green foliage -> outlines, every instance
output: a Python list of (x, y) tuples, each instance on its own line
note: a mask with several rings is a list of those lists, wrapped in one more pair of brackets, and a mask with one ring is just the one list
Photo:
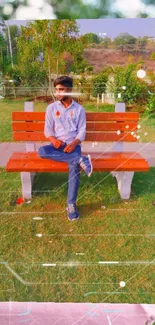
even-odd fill
[[(82, 73), (87, 65), (87, 62), (83, 60), (82, 54), (83, 52), (83, 46), (81, 38), (78, 34), (79, 28), (75, 20), (65, 20), (39, 20), (32, 23), (29, 23), (26, 27), (22, 27), (22, 31), (17, 43), (20, 63), (20, 68), (27, 83), (29, 79), (34, 81), (32, 84), (43, 83), (48, 75), (49, 83), (49, 88), (51, 81), (51, 73), (56, 74), (65, 73), (68, 68), (66, 63), (62, 56), (66, 52), (71, 54), (74, 60), (74, 65), (71, 66), (71, 71), (77, 70)], [(44, 62), (42, 63), (38, 61), (38, 57), (41, 51), (44, 57)]]
[(16, 86), (19, 86), (22, 82), (22, 75), (19, 68), (17, 67), (19, 66), (14, 66), (14, 68), (12, 72), (12, 79), (16, 81), (15, 82)]
[(94, 67), (92, 65), (88, 65), (86, 68), (86, 70), (92, 72)]
[(155, 94), (151, 94), (149, 99), (148, 102), (147, 109), (148, 107), (148, 113), (150, 114), (155, 113)]
[(145, 49), (146, 46), (148, 42), (148, 37), (146, 36), (142, 37), (139, 37), (137, 40), (138, 45), (139, 49)]
[(155, 60), (155, 52), (152, 52), (150, 58), (152, 59), (150, 60)]
[(0, 32), (0, 47), (5, 47), (6, 45), (6, 41), (3, 34)]
[(122, 50), (122, 52), (125, 50), (129, 49), (133, 49), (135, 46), (136, 42), (136, 38), (131, 35), (127, 33), (120, 33), (114, 40), (114, 42), (117, 48)]
[[(127, 68), (117, 67), (115, 68), (114, 77), (114, 81), (111, 85), (111, 89), (112, 88), (114, 92), (115, 98), (118, 102), (124, 102), (127, 104), (132, 104), (140, 102), (143, 102), (144, 99), (147, 100), (148, 96), (148, 86), (145, 82), (138, 79), (136, 75), (136, 64), (131, 64), (126, 67)], [(121, 94), (121, 98), (117, 98), (119, 93)], [(126, 89), (121, 88), (125, 85)]]
[(70, 71), (74, 72), (75, 73), (79, 73), (79, 74), (84, 72), (87, 69), (88, 65), (87, 61), (83, 59), (83, 57), (81, 53), (77, 54), (74, 61), (71, 66)]
[(42, 68), (40, 67), (40, 63), (38, 62), (33, 62), (32, 64), (27, 67), (28, 68), (24, 70), (21, 75), (23, 80), (25, 81), (24, 84), (29, 87), (36, 87), (40, 86), (44, 87), (44, 85), (48, 83), (48, 77), (46, 71)]
[[(6, 23), (2, 21), (0, 24), (3, 28), (2, 31), (4, 32), (0, 34), (0, 69), (2, 69), (3, 73), (3, 74), (10, 73), (11, 71), (11, 64), (10, 51), (9, 42), (8, 29)], [(12, 49), (13, 59), (13, 63), (16, 64), (17, 62), (17, 40), (20, 34), (20, 30), (18, 26), (16, 25), (11, 25), (10, 27), (9, 25), (11, 43), (10, 44), (10, 45)]]
[(84, 42), (85, 41), (88, 43), (94, 43), (99, 44), (100, 42), (100, 38), (97, 34), (91, 33), (87, 33), (83, 35)]
[[(53, 0), (49, 0), (49, 5), (50, 3), (57, 18), (58, 19), (84, 19), (89, 18), (87, 19), (93, 18), (91, 19), (102, 18), (126, 18), (126, 16), (119, 10), (120, 11), (116, 10), (111, 11), (111, 10), (112, 4), (113, 6), (112, 0), (99, 0), (94, 3), (89, 2), (88, 4), (84, 2), (86, 1), (80, 0), (74, 0), (74, 2), (71, 0), (61, 0), (57, 1)], [(4, 7), (3, 3), (0, 3), (0, 18), (5, 20), (10, 19), (12, 19), (12, 13), (7, 13), (9, 14), (4, 13)], [(10, 1), (13, 7), (13, 15), (16, 19), (16, 15), (15, 12), (18, 7), (20, 4), (20, 0), (15, 0), (17, 1)], [(144, 12), (137, 12), (137, 17), (139, 18), (140, 17), (144, 18), (148, 17), (148, 13), (146, 13), (144, 8)], [(154, 0), (145, 0), (145, 3), (150, 3), (154, 5)], [(25, 0), (24, 4), (27, 8), (27, 1)]]
[[(11, 25), (9, 27), (11, 40), (12, 48), (12, 52), (14, 56), (17, 52), (17, 40), (20, 34), (20, 28), (16, 25)], [(8, 30), (9, 29), (5, 28), (4, 32), (6, 40), (8, 40)]]
[(71, 0), (58, 0), (60, 1), (49, 0), (53, 6), (54, 10), (55, 13), (58, 19), (68, 19), (91, 18), (95, 19), (96, 18), (102, 18), (109, 15), (110, 9), (110, 4), (111, 0), (100, 0), (94, 5), (90, 3), (88, 4), (83, 4), (85, 3), (81, 0), (74, 0), (74, 2)]
[(5, 68), (6, 56), (6, 41), (4, 36), (1, 32), (0, 35), (0, 71), (1, 69), (4, 73)]
[(109, 47), (112, 43), (112, 42), (111, 38), (107, 37), (103, 37), (105, 38), (101, 40), (103, 41), (100, 43), (103, 47), (104, 48), (108, 49)]
[(97, 97), (97, 94), (102, 95), (100, 94), (105, 93), (106, 89), (106, 87), (108, 79), (108, 74), (105, 72), (103, 72), (97, 75), (97, 76), (93, 78), (93, 86), (92, 95), (95, 97)]

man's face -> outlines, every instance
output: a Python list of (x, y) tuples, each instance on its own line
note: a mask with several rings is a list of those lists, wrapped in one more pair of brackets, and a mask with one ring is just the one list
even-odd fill
[(58, 86), (57, 84), (55, 88), (56, 90), (56, 96), (58, 100), (64, 100), (71, 96), (72, 95), (66, 93), (71, 93), (72, 89), (73, 88), (65, 87), (64, 85), (58, 84)]

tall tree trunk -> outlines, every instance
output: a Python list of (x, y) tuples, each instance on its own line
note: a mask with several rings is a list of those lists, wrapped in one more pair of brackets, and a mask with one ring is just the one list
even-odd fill
[(58, 78), (59, 66), (59, 59), (57, 55), (56, 64), (56, 74)]
[(49, 85), (49, 91), (53, 99), (54, 102), (55, 100), (52, 90), (51, 75), (50, 59), (50, 47), (48, 50), (48, 71)]
[(8, 32), (8, 38), (9, 44), (10, 54), (11, 62), (12, 70), (14, 68), (13, 59), (12, 47), (12, 43), (11, 39), (10, 30), (8, 22), (6, 24)]

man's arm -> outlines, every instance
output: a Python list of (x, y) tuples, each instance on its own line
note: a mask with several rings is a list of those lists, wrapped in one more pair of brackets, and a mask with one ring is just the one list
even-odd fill
[(78, 132), (76, 137), (73, 142), (77, 145), (84, 141), (86, 136), (86, 113), (83, 107), (82, 106), (80, 113), (78, 127)]
[(54, 137), (54, 122), (53, 120), (52, 113), (50, 105), (49, 105), (46, 110), (45, 117), (44, 133), (44, 134), (46, 138), (53, 137)]
[(72, 144), (76, 144), (74, 145), (76, 146), (82, 142), (78, 139), (76, 137), (75, 140), (72, 141)]
[(51, 110), (50, 107), (50, 105), (49, 105), (46, 110), (45, 118), (44, 133), (45, 137), (49, 139), (50, 142), (53, 142), (56, 138), (53, 136), (55, 135), (54, 132), (54, 123)]

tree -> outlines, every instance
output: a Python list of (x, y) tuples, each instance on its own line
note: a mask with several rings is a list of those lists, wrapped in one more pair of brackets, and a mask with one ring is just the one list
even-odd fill
[(107, 37), (104, 37), (104, 40), (103, 38), (101, 44), (103, 47), (104, 48), (108, 49), (111, 44), (112, 43), (111, 38)]
[(6, 41), (2, 33), (0, 33), (0, 70), (2, 70), (3, 72), (4, 68), (4, 58), (6, 54)]
[[(71, 0), (58, 0), (60, 1), (52, 0), (46, 0), (44, 1), (45, 5), (47, 2), (52, 5), (51, 6), (54, 12), (54, 13), (58, 19), (69, 19), (90, 18), (94, 18), (92, 19), (101, 18), (110, 18), (108, 17), (115, 18), (126, 18), (126, 16), (121, 12), (117, 10), (110, 10), (112, 9), (113, 1), (111, 0), (99, 0), (92, 4), (91, 3), (91, 2), (88, 3), (83, 0), (74, 0), (74, 2)], [(28, 6), (28, 2), (26, 0), (24, 1), (17, 0), (15, 1), (10, 1), (13, 8), (13, 10), (12, 14), (7, 13), (9, 14), (4, 13), (3, 8), (6, 1), (2, 0), (0, 3), (1, 19), (7, 20), (8, 19), (17, 19), (16, 14), (16, 9), (18, 9), (21, 4), (25, 4), (24, 5), (27, 10)], [(145, 18), (149, 16), (147, 12), (143, 11), (145, 12), (140, 13), (142, 12), (137, 13), (137, 17), (141, 17)], [(154, 0), (143, 0), (144, 3), (154, 5)], [(27, 14), (27, 18), (24, 19), (29, 19), (28, 12)], [(33, 18), (37, 20), (37, 16)], [(30, 9), (31, 11), (31, 7), (29, 5)], [(44, 14), (46, 15), (46, 11)]]
[[(114, 82), (112, 82), (111, 87), (114, 93), (115, 97), (117, 101), (125, 102), (127, 104), (131, 104), (139, 102), (146, 102), (148, 97), (148, 87), (147, 82), (146, 84), (144, 80), (140, 81), (136, 75), (136, 71), (138, 70), (138, 64), (129, 64), (128, 66), (124, 67), (116, 67), (114, 71)], [(117, 94), (121, 94), (121, 98), (119, 99)], [(125, 86), (125, 89), (121, 88)]]
[(7, 28), (8, 34), (8, 40), (10, 55), (11, 63), (12, 69), (13, 67), (12, 49), (12, 45), (10, 33), (10, 27), (8, 23), (9, 22), (1, 21), (0, 23), (0, 27), (1, 25), (3, 27), (3, 31), (5, 31)]
[[(22, 26), (21, 35), (19, 36), (17, 44), (18, 48), (19, 58), (21, 70), (23, 71), (26, 79), (32, 81), (35, 77), (35, 73), (32, 79), (32, 70), (37, 71), (36, 67), (42, 71), (46, 71), (46, 75), (48, 76), (49, 85), (49, 89), (52, 94), (51, 72), (57, 75), (60, 73), (65, 73), (66, 69), (66, 63), (63, 59), (63, 54), (66, 52), (71, 53), (76, 62), (81, 54), (83, 50), (83, 44), (78, 34), (79, 28), (75, 20), (39, 20), (29, 24), (25, 27)], [(40, 52), (42, 52), (44, 57), (44, 62), (35, 62)], [(31, 78), (29, 79), (27, 74), (30, 68), (31, 66), (31, 73), (30, 71)]]
[(151, 61), (152, 60), (155, 60), (155, 52), (152, 52), (150, 56)]
[(97, 34), (91, 33), (87, 33), (83, 35), (83, 39), (87, 44), (90, 43), (94, 43), (99, 44), (100, 42), (100, 38)]
[(97, 94), (102, 95), (100, 94), (105, 93), (106, 89), (106, 87), (108, 79), (108, 74), (105, 72), (103, 72), (97, 75), (97, 76), (93, 78), (93, 96), (96, 97), (97, 97)]
[(148, 41), (148, 37), (146, 36), (142, 37), (140, 37), (139, 40), (139, 49), (145, 49), (147, 45)]
[(52, 5), (55, 13), (58, 19), (69, 19), (90, 18), (94, 18), (92, 19), (98, 18), (102, 18), (108, 16), (110, 12), (111, 2), (113, 1), (109, 0), (100, 0), (93, 5), (91, 2), (89, 4), (85, 4), (85, 2), (81, 0), (74, 0), (74, 2), (71, 0), (61, 0), (57, 1), (53, 0), (49, 0)]
[[(10, 33), (11, 40), (12, 46), (12, 50), (13, 56), (16, 56), (17, 52), (17, 38), (19, 37), (20, 33), (20, 28), (16, 25), (11, 25), (10, 27), (9, 25)], [(7, 41), (9, 39), (8, 34), (8, 29), (5, 29), (5, 35)]]
[(130, 49), (134, 49), (135, 47), (136, 42), (136, 38), (131, 35), (127, 33), (122, 33), (118, 35), (114, 40), (114, 42), (117, 48), (122, 50), (122, 52), (125, 50)]

